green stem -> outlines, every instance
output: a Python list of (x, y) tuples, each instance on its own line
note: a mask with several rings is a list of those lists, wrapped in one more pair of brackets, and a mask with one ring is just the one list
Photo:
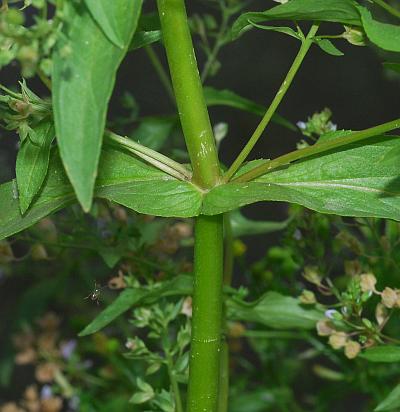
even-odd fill
[(226, 173), (224, 179), (226, 182), (230, 180), (245, 160), (263, 133), (277, 109), (279, 105), (289, 88), (305, 57), (313, 42), (313, 39), (318, 29), (318, 25), (313, 25), (310, 30), (306, 38), (302, 41), (302, 45), (293, 63), (272, 102), (261, 121), (245, 146)]
[(175, 399), (176, 412), (183, 412), (183, 406), (179, 387), (178, 382), (174, 373), (173, 368), (173, 361), (170, 354), (166, 352), (166, 356), (168, 373), (171, 384), (172, 389)]
[(174, 93), (172, 87), (169, 77), (159, 59), (157, 55), (151, 45), (147, 45), (144, 49), (149, 59), (158, 75), (160, 80), (164, 87), (170, 99), (174, 105), (176, 104), (175, 99)]
[(223, 218), (221, 214), (214, 216), (200, 216), (196, 219), (195, 230), (195, 261), (194, 269), (195, 281), (193, 299), (193, 312), (189, 383), (187, 412), (216, 412), (218, 403), (220, 368), (222, 313), (222, 284), (223, 262)]
[(120, 136), (110, 131), (106, 131), (105, 136), (108, 141), (113, 143), (119, 147), (123, 147), (154, 166), (168, 174), (181, 180), (191, 180), (191, 173), (184, 166), (162, 154), (125, 137)]
[(394, 16), (398, 18), (400, 18), (400, 10), (398, 10), (393, 7), (382, 0), (372, 0), (373, 2), (381, 7)]
[(204, 98), (202, 86), (198, 70), (189, 28), (184, 1), (180, 0), (158, 0), (158, 6), (164, 42), (171, 74), (172, 82), (182, 127), (193, 169), (193, 181), (203, 188), (209, 188), (215, 186), (220, 180), (220, 168), (212, 128)]
[[(195, 230), (193, 312), (187, 412), (216, 412), (218, 398), (221, 339), (223, 260), (223, 216), (203, 216), (196, 217)], [(215, 141), (206, 105), (189, 29), (184, 0), (157, 0), (164, 42), (171, 74), (172, 82), (184, 136), (192, 164), (194, 182), (205, 189), (209, 189), (219, 183), (221, 175)]]
[(294, 161), (331, 150), (340, 148), (349, 144), (358, 142), (368, 138), (380, 135), (398, 128), (400, 128), (400, 118), (365, 130), (354, 132), (344, 137), (333, 139), (323, 143), (318, 143), (309, 147), (291, 152), (272, 160), (268, 161), (232, 180), (234, 182), (245, 182), (253, 180), (277, 168), (288, 164)]

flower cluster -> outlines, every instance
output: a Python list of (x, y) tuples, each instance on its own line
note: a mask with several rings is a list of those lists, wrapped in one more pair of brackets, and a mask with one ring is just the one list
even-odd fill
[(4, 1), (0, 15), (0, 68), (6, 66), (14, 61), (18, 61), (21, 66), (22, 76), (26, 78), (31, 77), (37, 74), (44, 76), (49, 76), (52, 70), (51, 53), (56, 42), (61, 25), (62, 24), (60, 11), (57, 11), (54, 17), (49, 18), (50, 10), (53, 10), (53, 6), (49, 6), (48, 1), (44, 0), (40, 1), (36, 0), (29, 1), (25, 0), (25, 9), (31, 5), (33, 6), (29, 11), (33, 16), (33, 25), (28, 21), (27, 17), (22, 10), (11, 6)]
[[(373, 273), (365, 273), (353, 276), (350, 280), (345, 291), (341, 293), (329, 279), (323, 280), (313, 268), (307, 268), (304, 275), (307, 280), (315, 285), (325, 295), (336, 296), (338, 304), (331, 305), (329, 309), (324, 305), (317, 304), (326, 308), (324, 318), (317, 323), (317, 331), (319, 336), (328, 337), (329, 344), (334, 350), (344, 349), (345, 356), (350, 359), (355, 358), (363, 349), (395, 341), (395, 339), (385, 335), (383, 330), (389, 320), (393, 310), (400, 307), (400, 290), (386, 287), (381, 291), (376, 289), (377, 280)], [(313, 291), (304, 290), (299, 300), (304, 304), (316, 304), (317, 300)], [(380, 299), (375, 303), (374, 320), (363, 314), (367, 311), (366, 303), (374, 297)]]

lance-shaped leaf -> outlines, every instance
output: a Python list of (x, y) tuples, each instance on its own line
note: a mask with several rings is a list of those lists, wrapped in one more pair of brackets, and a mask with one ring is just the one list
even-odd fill
[(399, 383), (389, 394), (389, 395), (373, 410), (377, 412), (384, 411), (398, 410), (400, 406), (400, 385)]
[[(300, 204), (306, 207), (319, 212), (349, 216), (379, 217), (400, 220), (400, 171), (396, 158), (389, 161), (385, 160), (385, 155), (400, 145), (400, 138), (396, 136), (378, 136), (366, 140), (361, 143), (344, 146), (339, 149), (307, 158), (287, 166), (283, 166), (252, 181), (242, 183), (234, 182), (212, 189), (205, 197), (203, 207), (203, 213), (211, 215), (221, 213), (252, 203), (264, 200), (283, 201)], [(248, 164), (239, 171), (238, 176), (255, 167), (260, 161), (255, 161)]]
[(304, 20), (311, 21), (317, 21), (334, 22), (349, 25), (361, 26), (360, 16), (357, 9), (357, 4), (352, 0), (292, 0), (284, 4), (279, 5), (263, 12), (251, 12), (242, 14), (236, 21), (232, 28), (232, 34), (234, 38), (241, 34), (253, 26), (250, 22), (257, 23), (269, 21), (282, 20), (300, 21)]
[[(202, 196), (195, 186), (188, 182), (181, 181), (172, 177), (150, 165), (123, 152), (105, 146), (100, 161), (99, 174), (96, 186), (95, 195), (121, 204), (138, 212), (148, 214), (167, 217), (191, 217), (199, 214)], [(18, 201), (18, 193), (15, 182), (10, 182), (0, 186), (0, 240), (29, 227), (44, 217), (75, 201), (75, 194), (66, 176), (58, 154), (54, 154), (51, 159), (48, 174), (41, 190), (33, 203), (26, 213), (22, 216), (19, 210)]]
[(292, 297), (282, 295), (276, 292), (268, 292), (256, 301), (251, 303), (241, 302), (234, 300), (228, 300), (227, 305), (228, 317), (231, 319), (259, 323), (272, 328), (279, 329), (313, 329), (318, 321), (324, 317), (323, 313), (314, 309), (306, 309), (299, 304), (298, 300)]
[[(220, 90), (210, 87), (204, 87), (204, 95), (207, 106), (211, 107), (214, 106), (226, 106), (241, 110), (261, 116), (264, 116), (267, 109), (265, 106), (256, 103), (235, 93), (230, 90)], [(289, 129), (293, 131), (297, 131), (297, 128), (288, 120), (279, 114), (275, 113), (272, 118), (273, 122)]]
[(66, 21), (54, 54), (53, 85), (53, 101), (56, 132), (62, 158), (67, 174), (71, 181), (80, 202), (86, 211), (90, 209), (104, 130), (108, 104), (115, 81), (116, 72), (126, 52), (134, 33), (141, 10), (141, 0), (114, 0), (107, 3), (106, 9), (113, 9), (109, 14), (118, 21), (118, 33), (124, 46), (122, 49), (109, 41), (83, 2), (70, 1), (65, 2), (64, 13)]
[(280, 221), (265, 221), (253, 220), (246, 217), (238, 210), (236, 210), (229, 214), (233, 235), (236, 237), (265, 234), (283, 230), (287, 227), (290, 220)]
[(143, 303), (150, 304), (157, 301), (162, 297), (171, 296), (189, 295), (192, 293), (193, 281), (192, 277), (188, 275), (179, 275), (171, 280), (162, 283), (156, 286), (139, 288), (127, 288), (103, 311), (88, 325), (79, 334), (79, 336), (86, 336), (94, 333), (105, 327), (115, 319), (134, 306)]
[(147, 14), (143, 13), (140, 17), (137, 30), (135, 34), (129, 47), (129, 50), (134, 50), (156, 42), (162, 39), (161, 24), (159, 18), (158, 13), (149, 13)]
[(48, 120), (44, 120), (29, 132), (29, 138), (24, 140), (18, 153), (16, 164), (16, 175), (21, 213), (25, 213), (32, 201), (39, 191), (45, 179), (48, 169), (51, 146), (55, 136), (54, 128), (52, 122)]
[(388, 345), (379, 346), (368, 348), (358, 356), (372, 362), (394, 363), (400, 361), (400, 346)]
[(369, 10), (363, 7), (359, 7), (360, 12), (364, 29), (370, 41), (379, 47), (385, 50), (395, 52), (400, 52), (400, 26), (384, 23), (379, 22), (374, 20)]

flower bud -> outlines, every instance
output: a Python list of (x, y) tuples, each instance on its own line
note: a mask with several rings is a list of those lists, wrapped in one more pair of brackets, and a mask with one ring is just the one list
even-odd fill
[(378, 325), (382, 325), (386, 318), (387, 318), (388, 312), (386, 308), (382, 303), (378, 303), (375, 310), (375, 317), (377, 321)]
[(228, 335), (233, 338), (240, 338), (245, 333), (246, 329), (246, 328), (242, 323), (238, 322), (230, 322), (228, 326)]
[(364, 31), (359, 28), (352, 27), (348, 26), (343, 26), (345, 27), (345, 31), (342, 35), (342, 37), (346, 39), (349, 43), (354, 45), (357, 46), (366, 46), (366, 37)]
[(329, 336), (335, 332), (335, 329), (332, 328), (331, 323), (328, 319), (323, 319), (318, 321), (316, 326), (317, 332), (319, 336)]
[(340, 349), (346, 345), (347, 341), (347, 337), (346, 333), (342, 332), (339, 332), (335, 331), (329, 338), (329, 343), (332, 347), (334, 349)]
[(190, 318), (192, 317), (192, 297), (188, 296), (184, 301), (182, 306), (181, 313)]
[(233, 243), (233, 250), (234, 256), (238, 257), (243, 256), (246, 252), (247, 248), (245, 244), (239, 239), (236, 239)]
[(391, 288), (387, 287), (382, 291), (381, 296), (381, 301), (384, 306), (388, 308), (392, 308), (396, 305), (398, 298), (396, 291)]
[(303, 290), (302, 294), (300, 295), (299, 299), (302, 304), (311, 305), (316, 303), (317, 301), (315, 295), (312, 291), (307, 290)]
[(304, 270), (303, 277), (309, 282), (318, 286), (321, 285), (321, 279), (320, 275), (319, 275), (316, 267), (308, 266), (306, 266)]
[(375, 286), (377, 282), (377, 281), (376, 277), (372, 274), (368, 273), (369, 274), (364, 274), (360, 275), (360, 284), (362, 292), (375, 291)]
[(345, 346), (344, 350), (345, 356), (349, 359), (354, 359), (359, 353), (361, 349), (361, 345), (358, 342), (354, 341), (348, 341)]
[(49, 257), (45, 248), (42, 243), (37, 243), (33, 245), (31, 249), (31, 256), (33, 260), (37, 261), (44, 260), (48, 260)]

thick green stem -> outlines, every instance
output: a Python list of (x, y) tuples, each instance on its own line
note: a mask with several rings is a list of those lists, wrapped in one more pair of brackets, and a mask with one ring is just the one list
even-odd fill
[(267, 111), (251, 137), (245, 146), (224, 176), (224, 181), (229, 181), (245, 160), (263, 133), (277, 109), (282, 100), (289, 88), (305, 57), (313, 42), (313, 39), (318, 29), (318, 25), (313, 25), (305, 39), (303, 40), (302, 45), (293, 63)]
[(187, 411), (192, 412), (217, 412), (220, 372), (222, 313), (223, 248), (223, 215), (215, 216), (200, 216), (196, 219), (195, 230), (195, 264), (194, 268), (195, 278), (193, 301), (193, 314), (189, 385)]
[(338, 149), (350, 144), (359, 142), (368, 138), (380, 135), (389, 131), (400, 128), (400, 118), (365, 130), (354, 132), (344, 137), (334, 139), (308, 147), (288, 153), (277, 158), (266, 162), (234, 179), (231, 181), (238, 182), (245, 182), (253, 180), (275, 169), (288, 164), (294, 161), (320, 153), (326, 152), (333, 149)]
[(385, 1), (381, 0), (373, 0), (373, 2), (381, 7), (394, 16), (398, 18), (400, 18), (400, 10), (397, 9), (386, 3)]
[[(218, 216), (200, 216), (196, 218), (195, 233), (193, 313), (187, 412), (213, 412), (217, 411), (220, 364), (222, 300), (223, 260), (223, 215)], [(184, 1), (180, 0), (157, 0), (164, 42), (171, 74), (172, 82), (182, 127), (192, 166), (194, 183), (206, 189), (213, 188), (220, 180), (220, 168), (212, 128), (204, 98), (203, 91), (192, 43)]]
[(203, 91), (195, 56), (186, 13), (184, 0), (157, 0), (164, 42), (171, 74), (172, 82), (182, 127), (193, 169), (193, 179), (195, 183), (204, 188), (209, 188), (217, 184), (220, 178), (220, 168), (212, 128), (204, 98)]

